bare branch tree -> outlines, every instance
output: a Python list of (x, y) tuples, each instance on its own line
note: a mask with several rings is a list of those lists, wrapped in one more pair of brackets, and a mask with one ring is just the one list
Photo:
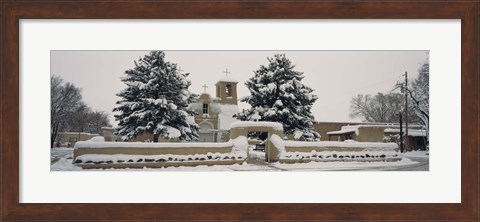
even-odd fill
[[(374, 96), (370, 95), (364, 95), (360, 94), (352, 98), (350, 107), (351, 111), (350, 116), (352, 118), (359, 118), (365, 122), (398, 122), (398, 114), (404, 109), (403, 94), (390, 92), (389, 94), (378, 93)], [(411, 118), (412, 122), (418, 122), (418, 118), (409, 115), (409, 118)]]
[(76, 87), (72, 84), (68, 82), (64, 84), (62, 79), (58, 76), (52, 75), (51, 78), (51, 136), (51, 147), (53, 147), (54, 143), (57, 139), (58, 132), (66, 127), (67, 121), (71, 116), (74, 110), (78, 107), (80, 103), (82, 98), (81, 93), (81, 89)]

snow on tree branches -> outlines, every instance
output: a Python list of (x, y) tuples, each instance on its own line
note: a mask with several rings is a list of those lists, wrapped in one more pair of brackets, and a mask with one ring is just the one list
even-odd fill
[(245, 83), (252, 95), (240, 99), (241, 101), (250, 104), (251, 108), (234, 115), (238, 119), (244, 121), (269, 121), (282, 123), (285, 134), (293, 135), (295, 139), (299, 140), (310, 141), (318, 140), (321, 136), (311, 128), (314, 118), (311, 112), (312, 105), (318, 98), (316, 95), (312, 94), (313, 90), (300, 82), (304, 78), (303, 73), (293, 70), (295, 66), (291, 64), (290, 60), (286, 58), (284, 54), (277, 54), (272, 58), (268, 58), (269, 63), (267, 66), (261, 65), (259, 69), (253, 72), (256, 74)]
[(123, 98), (116, 103), (120, 105), (112, 110), (120, 113), (115, 115), (115, 119), (119, 122), (115, 132), (123, 137), (124, 141), (146, 133), (151, 133), (153, 136), (153, 141), (158, 143), (158, 136), (168, 139), (176, 139), (188, 141), (197, 140), (198, 136), (197, 132), (199, 128), (196, 123), (189, 121), (187, 117), (195, 115), (194, 111), (188, 110), (188, 105), (196, 100), (197, 95), (190, 93), (188, 88), (192, 83), (186, 79), (189, 73), (181, 73), (176, 64), (165, 61), (165, 54), (161, 51), (152, 51), (148, 54), (134, 62), (135, 67), (125, 71), (125, 76), (121, 79), (128, 87), (116, 95)]
[[(413, 80), (413, 81), (409, 87), (407, 92), (412, 102), (415, 113), (421, 120), (423, 124), (427, 130), (426, 130), (428, 133), (429, 126), (429, 62), (424, 62), (418, 71), (419, 74), (417, 78)], [(427, 133), (427, 138), (429, 138), (429, 134)]]

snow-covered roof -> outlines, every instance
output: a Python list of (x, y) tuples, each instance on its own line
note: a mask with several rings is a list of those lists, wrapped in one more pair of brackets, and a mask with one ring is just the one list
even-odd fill
[[(342, 125), (341, 130), (327, 132), (327, 135), (343, 134), (348, 133), (355, 132), (356, 135), (360, 134), (359, 133), (359, 128), (384, 128), (389, 127), (386, 129), (393, 129), (397, 128), (398, 131), (399, 125), (397, 124), (389, 124), (391, 125), (385, 124), (371, 124), (373, 125), (367, 124), (361, 124), (359, 125), (351, 125), (343, 126)], [(411, 125), (411, 127), (419, 127), (419, 125)], [(409, 127), (410, 129), (410, 124)]]
[(341, 129), (343, 130), (333, 131), (327, 132), (327, 135), (332, 135), (341, 134), (352, 133), (356, 132), (356, 129)]
[(221, 78), (220, 78), (217, 83), (223, 82), (230, 83), (238, 83), (238, 81), (229, 76), (225, 76)]
[(218, 124), (218, 129), (222, 130), (226, 130), (230, 129), (230, 126), (233, 122), (238, 121), (237, 119), (232, 116), (240, 111), (237, 105), (229, 104), (219, 104), (220, 111), (218, 114), (219, 123)]
[(259, 122), (249, 121), (238, 121), (231, 124), (231, 128), (238, 127), (271, 127), (275, 129), (276, 130), (283, 131), (283, 127), (281, 123), (275, 122), (257, 121)]
[[(426, 131), (424, 130), (413, 129), (409, 129), (408, 131), (408, 135), (414, 137), (425, 137), (426, 135)], [(392, 128), (388, 128), (384, 130), (384, 133), (399, 133), (400, 131), (400, 129), (399, 128), (395, 129)], [(404, 129), (403, 127), (402, 132), (405, 133), (405, 128)]]
[(206, 95), (211, 99), (213, 99), (213, 97), (207, 92), (202, 92), (200, 95), (200, 96), (205, 95)]
[(100, 136), (100, 134), (95, 134), (83, 132), (59, 132), (59, 134), (70, 135), (76, 135), (80, 134), (81, 135), (96, 136)]

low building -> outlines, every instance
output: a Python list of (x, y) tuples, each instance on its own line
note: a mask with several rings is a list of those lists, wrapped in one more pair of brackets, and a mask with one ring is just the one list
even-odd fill
[[(323, 138), (322, 140), (335, 141), (339, 141), (352, 140), (360, 142), (395, 142), (400, 145), (400, 125), (393, 123), (373, 123), (365, 124), (361, 124), (340, 126), (342, 127), (337, 130), (326, 132), (327, 138)], [(409, 127), (408, 145), (407, 150), (426, 150), (428, 142), (426, 138), (426, 132), (421, 125), (411, 124)], [(404, 136), (405, 134), (405, 130), (403, 130)], [(323, 123), (316, 123), (320, 125)], [(326, 125), (332, 125), (331, 123)]]
[[(408, 134), (408, 146), (410, 146), (406, 149), (410, 151), (413, 150), (426, 150), (428, 145), (427, 135), (427, 131), (424, 129), (410, 129), (409, 127)], [(387, 142), (395, 142), (400, 145), (400, 129), (398, 128), (388, 128), (384, 130), (384, 141)], [(403, 129), (402, 131), (403, 135), (405, 135), (407, 130)]]

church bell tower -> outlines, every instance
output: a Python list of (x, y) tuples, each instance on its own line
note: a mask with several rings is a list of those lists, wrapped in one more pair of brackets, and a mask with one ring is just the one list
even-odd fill
[(225, 76), (219, 80), (216, 84), (216, 96), (221, 100), (219, 101), (221, 104), (225, 104), (238, 105), (237, 96), (237, 87), (238, 81), (237, 81), (233, 79), (228, 75), (230, 73), (227, 68), (224, 72)]

